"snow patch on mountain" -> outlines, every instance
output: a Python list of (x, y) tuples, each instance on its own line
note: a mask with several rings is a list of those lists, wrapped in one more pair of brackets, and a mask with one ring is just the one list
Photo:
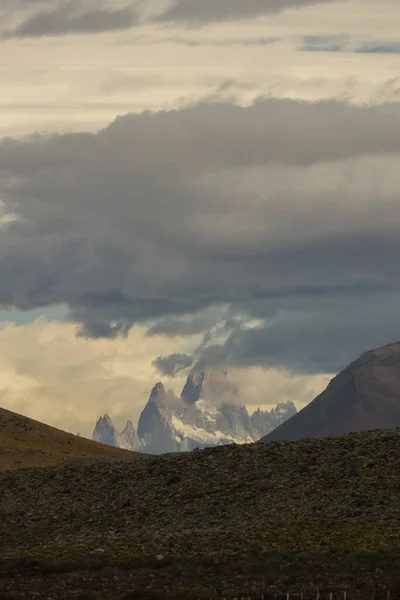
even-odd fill
[[(118, 434), (108, 414), (98, 419), (92, 438), (100, 442), (126, 449), (155, 454), (184, 451), (232, 443), (241, 444), (255, 442), (292, 416), (298, 411), (293, 403), (281, 403), (270, 411), (263, 411), (259, 409), (250, 415), (245, 406), (237, 405), (236, 390), (229, 380), (226, 372), (213, 373), (209, 372), (189, 376), (180, 398), (176, 397), (171, 390), (166, 391), (161, 381), (154, 386), (149, 399), (140, 416), (136, 430), (130, 420), (122, 432)], [(228, 403), (231, 398), (235, 398), (235, 404)]]

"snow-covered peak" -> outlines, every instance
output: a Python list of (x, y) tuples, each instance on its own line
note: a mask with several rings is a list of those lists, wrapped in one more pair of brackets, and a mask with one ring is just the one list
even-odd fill
[(134, 450), (139, 449), (140, 445), (137, 433), (135, 429), (131, 420), (128, 420), (126, 425), (124, 429), (121, 433), (117, 435), (117, 439), (119, 447), (130, 450)]
[(257, 410), (250, 416), (244, 403), (239, 403), (236, 387), (230, 382), (226, 372), (211, 372), (192, 374), (188, 377), (180, 399), (169, 389), (167, 393), (162, 383), (158, 382), (152, 390), (150, 397), (139, 418), (137, 432), (130, 420), (121, 434), (116, 433), (109, 417), (105, 416), (99, 420), (94, 433), (94, 439), (107, 443), (106, 439), (121, 447), (156, 454), (191, 450), (197, 447), (202, 448), (209, 446), (234, 443), (250, 443), (258, 440), (295, 413), (296, 409), (292, 403), (282, 403), (269, 411)]

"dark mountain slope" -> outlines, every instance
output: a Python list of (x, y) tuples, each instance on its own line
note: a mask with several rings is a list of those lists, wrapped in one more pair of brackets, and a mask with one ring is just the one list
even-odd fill
[(394, 343), (363, 354), (359, 359), (352, 363), (331, 381), (326, 390), (306, 407), (266, 436), (261, 441), (294, 440), (311, 437), (337, 436), (352, 432), (400, 427), (400, 343)]

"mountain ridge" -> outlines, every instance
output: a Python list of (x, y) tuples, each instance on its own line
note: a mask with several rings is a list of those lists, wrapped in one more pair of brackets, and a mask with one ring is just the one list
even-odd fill
[(400, 427), (400, 342), (396, 342), (363, 353), (358, 359), (352, 362), (335, 377), (331, 380), (326, 389), (309, 404), (288, 420), (262, 438), (263, 442), (290, 440), (296, 440), (309, 437), (339, 436), (354, 432)]

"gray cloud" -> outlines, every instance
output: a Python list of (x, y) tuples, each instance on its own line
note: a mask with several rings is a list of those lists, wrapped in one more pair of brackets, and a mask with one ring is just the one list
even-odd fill
[(359, 47), (355, 51), (356, 53), (373, 54), (400, 54), (400, 42), (398, 41), (388, 43), (382, 43), (374, 42), (366, 43)]
[(172, 377), (174, 377), (182, 371), (189, 369), (192, 365), (193, 361), (192, 357), (186, 354), (175, 353), (170, 355), (162, 357), (159, 357), (153, 361), (153, 364), (160, 373), (160, 374)]
[[(0, 239), (0, 305), (28, 309), (55, 304), (68, 304), (72, 318), (82, 325), (82, 334), (93, 337), (124, 336), (134, 322), (150, 322), (150, 333), (189, 335), (207, 332), (193, 359), (199, 363), (280, 364), (301, 370), (330, 369), (354, 351), (397, 337), (398, 315), (400, 228), (398, 219), (400, 132), (400, 109), (398, 105), (364, 108), (333, 102), (310, 103), (285, 100), (262, 100), (245, 109), (228, 104), (203, 104), (174, 111), (123, 116), (97, 134), (39, 135), (20, 140), (7, 139), (0, 142), (0, 195), (7, 211), (18, 214), (21, 219), (2, 228)], [(261, 328), (248, 332), (243, 322), (252, 318), (262, 320)]]
[(350, 36), (346, 35), (326, 35), (322, 36), (316, 35), (303, 36), (303, 43), (301, 50), (305, 51), (326, 52), (338, 52), (346, 50), (350, 41)]
[(186, 22), (200, 24), (205, 24), (209, 22), (244, 19), (256, 17), (267, 14), (280, 12), (287, 9), (294, 8), (299, 8), (322, 3), (332, 0), (246, 0), (246, 3), (241, 0), (177, 0), (174, 5), (157, 19), (161, 21), (171, 21)]
[(189, 47), (205, 46), (218, 47), (232, 46), (236, 45), (243, 46), (265, 46), (274, 44), (283, 41), (283, 38), (277, 37), (270, 37), (230, 38), (217, 40), (209, 39), (200, 39), (177, 37), (170, 37), (157, 40), (154, 43), (158, 45), (167, 43), (181, 45)]
[(210, 330), (223, 320), (229, 312), (229, 308), (224, 306), (216, 306), (206, 309), (196, 314), (186, 315), (179, 317), (168, 317), (159, 319), (153, 323), (148, 323), (148, 336), (158, 335), (171, 336), (192, 336), (204, 333), (206, 331)]
[(352, 40), (350, 35), (341, 34), (343, 35), (322, 35), (324, 36), (314, 35), (304, 36), (302, 42), (301, 50), (315, 52), (347, 52), (365, 54), (400, 54), (400, 42), (396, 41), (386, 42), (381, 42), (373, 41), (364, 43), (360, 45), (356, 40)]
[(75, 2), (69, 2), (52, 10), (46, 10), (32, 15), (25, 20), (12, 30), (3, 32), (3, 38), (22, 38), (52, 36), (62, 36), (70, 34), (95, 33), (128, 29), (135, 25), (138, 21), (138, 14), (129, 6), (121, 9), (113, 10), (105, 8), (84, 10)]
[[(319, 373), (336, 373), (366, 350), (400, 339), (400, 321), (398, 307), (400, 300), (400, 292), (385, 295), (373, 294), (367, 297), (361, 296), (339, 298), (335, 301), (329, 298), (321, 302), (314, 300), (303, 304), (303, 310), (297, 309), (295, 305), (286, 300), (282, 302), (280, 314), (276, 314), (274, 319), (265, 321), (256, 328), (237, 327), (223, 344), (212, 344), (199, 347), (193, 354), (194, 370), (199, 371), (216, 367), (223, 368), (258, 366), (283, 367), (290, 370), (312, 374)], [(289, 306), (289, 311), (281, 310), (285, 305)]]

